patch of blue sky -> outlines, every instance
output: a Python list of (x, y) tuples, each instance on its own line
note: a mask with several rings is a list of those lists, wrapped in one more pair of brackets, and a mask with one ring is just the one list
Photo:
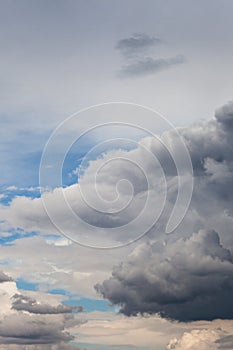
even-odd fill
[(86, 313), (94, 311), (101, 311), (103, 312), (108, 311), (117, 312), (119, 308), (115, 306), (111, 306), (107, 300), (102, 299), (86, 298), (79, 294), (70, 293), (68, 290), (60, 288), (56, 288), (58, 289), (54, 289), (48, 290), (48, 293), (52, 294), (56, 294), (63, 295), (67, 297), (62, 303), (66, 305), (75, 306), (82, 306), (84, 310)]
[(56, 288), (54, 289), (48, 290), (49, 295), (50, 294), (53, 294), (58, 295), (56, 294), (60, 295), (62, 295), (66, 296), (71, 294), (66, 290), (61, 288)]
[(80, 296), (81, 297), (73, 298), (69, 298), (68, 300), (64, 300), (62, 303), (66, 305), (75, 306), (79, 306), (83, 307), (83, 312), (88, 313), (94, 311), (102, 311), (100, 312), (112, 311), (114, 312), (116, 308), (113, 306), (111, 306), (107, 300), (98, 299), (94, 299), (82, 297)]
[(5, 246), (10, 246), (14, 245), (14, 241), (19, 239), (24, 238), (33, 237), (38, 235), (38, 233), (33, 231), (31, 232), (26, 232), (23, 230), (19, 228), (17, 229), (13, 229), (6, 231), (8, 232), (1, 233), (0, 231), (0, 245)]
[(3, 266), (8, 267), (6, 266), (10, 267), (8, 266), (14, 266), (15, 263), (11, 260), (9, 259), (0, 259), (0, 265)]
[[(80, 176), (82, 176), (89, 165), (91, 161), (101, 158), (105, 154), (110, 151), (114, 151), (121, 150), (129, 151), (138, 147), (138, 141), (136, 136), (134, 140), (120, 137), (120, 133), (116, 138), (110, 138), (108, 132), (107, 132), (100, 135), (98, 135), (98, 140), (96, 134), (91, 138), (89, 134), (88, 137), (84, 135), (78, 141), (73, 144), (67, 153), (63, 163), (62, 176), (62, 184), (64, 187), (78, 182)], [(139, 141), (142, 137), (140, 134), (140, 137), (138, 136)], [(88, 139), (86, 141), (85, 137)]]
[(16, 285), (18, 289), (23, 290), (34, 291), (38, 291), (39, 287), (39, 283), (30, 282), (23, 279), (24, 278), (20, 278), (16, 280)]
[[(8, 191), (8, 193), (2, 192), (5, 197), (0, 198), (3, 203), (7, 203), (12, 199), (14, 195), (21, 195), (37, 197), (39, 195), (38, 190), (32, 191), (32, 187), (36, 187), (39, 186), (39, 171), (41, 158), (44, 146), (48, 137), (48, 133), (46, 131), (46, 135), (41, 135), (43, 140), (37, 141), (29, 149), (26, 143), (27, 135), (23, 138), (21, 134), (20, 140), (17, 140), (14, 147), (21, 151), (17, 153), (17, 157), (11, 148), (7, 149), (5, 157), (1, 160), (1, 165), (5, 170), (4, 174), (1, 175), (1, 182), (4, 186), (3, 190), (12, 185), (16, 186), (18, 190), (12, 191)], [(71, 146), (66, 155), (63, 165), (62, 174), (64, 187), (78, 181), (76, 170), (85, 158), (85, 166), (88, 166), (89, 161), (97, 158), (103, 153), (113, 149), (122, 149), (129, 150), (137, 146), (137, 143), (127, 141), (127, 130), (122, 130), (119, 128), (113, 132), (111, 128), (107, 127), (106, 128), (89, 132), (81, 137)], [(136, 141), (141, 139), (143, 135), (131, 135), (130, 139)], [(36, 140), (39, 135), (35, 135)], [(110, 139), (113, 141), (106, 142)], [(25, 190), (20, 190), (21, 187)]]
[(40, 195), (40, 190), (39, 186), (35, 187), (30, 186), (26, 187), (18, 187), (14, 185), (9, 185), (11, 186), (7, 186), (1, 187), (0, 203), (4, 205), (9, 205), (12, 200), (16, 197), (19, 196), (23, 196), (33, 198), (39, 198), (41, 194)]

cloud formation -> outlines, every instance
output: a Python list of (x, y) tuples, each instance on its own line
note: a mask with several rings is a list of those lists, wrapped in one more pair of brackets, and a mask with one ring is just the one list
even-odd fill
[[(166, 243), (152, 242), (144, 243), (121, 264), (114, 269), (111, 278), (96, 286), (97, 290), (114, 304), (121, 304), (121, 311), (127, 315), (134, 315), (138, 313), (159, 313), (161, 316), (182, 321), (201, 320), (199, 319), (211, 320), (217, 318), (233, 319), (233, 305), (231, 296), (233, 292), (233, 260), (232, 256), (233, 246), (232, 232), (233, 214), (233, 182), (232, 171), (233, 167), (232, 138), (233, 102), (229, 103), (216, 111), (216, 117), (208, 122), (201, 123), (189, 128), (180, 129), (189, 149), (194, 169), (194, 190), (190, 209), (186, 218), (187, 226), (183, 224), (174, 237), (168, 238)], [(198, 232), (191, 235), (190, 228)], [(169, 134), (170, 142), (174, 142), (171, 134)]]
[[(122, 305), (122, 312), (128, 315), (139, 313), (159, 313), (163, 316), (183, 321), (200, 319), (233, 318), (232, 289), (232, 264), (233, 242), (232, 230), (233, 220), (233, 157), (232, 150), (233, 146), (231, 122), (233, 107), (233, 102), (229, 103), (216, 111), (215, 117), (209, 121), (198, 123), (188, 128), (183, 128), (179, 130), (189, 149), (194, 171), (194, 188), (192, 202), (185, 218), (175, 234), (167, 237), (163, 244), (165, 225), (176, 200), (177, 190), (177, 174), (175, 170), (174, 163), (160, 143), (149, 137), (141, 140), (137, 148), (129, 151), (121, 150), (106, 152), (102, 157), (92, 161), (86, 169), (78, 184), (69, 186), (64, 189), (58, 188), (48, 194), (54, 216), (66, 230), (75, 234), (87, 236), (89, 242), (92, 238), (112, 242), (133, 238), (137, 229), (141, 230), (155, 214), (162, 202), (163, 184), (161, 174), (158, 170), (158, 163), (151, 162), (153, 157), (147, 155), (142, 146), (146, 146), (159, 161), (164, 171), (167, 182), (167, 196), (165, 208), (161, 218), (150, 232), (142, 245), (119, 266), (115, 268), (111, 278), (98, 285), (98, 290), (114, 304)], [(47, 216), (40, 198), (17, 197), (7, 206), (2, 205), (0, 210), (1, 220), (11, 227), (20, 227), (25, 230), (33, 229), (42, 233), (57, 233)], [(129, 179), (133, 185), (134, 193), (132, 205), (118, 215), (109, 213), (109, 203), (114, 197), (119, 179)], [(138, 224), (133, 226), (132, 230), (120, 230), (122, 226), (139, 214), (144, 205), (148, 187), (143, 175), (134, 165), (135, 163), (143, 168), (150, 184), (149, 190), (152, 197), (152, 203)], [(80, 226), (74, 225), (61, 201), (64, 192), (71, 207), (84, 219), (94, 226), (94, 237)], [(87, 199), (99, 209), (99, 199), (94, 196), (93, 182), (97, 169), (102, 169), (97, 180), (98, 190), (102, 197), (106, 199), (102, 208), (106, 213), (97, 212), (84, 205), (78, 190), (81, 185)], [(161, 140), (167, 145), (181, 158), (176, 136), (172, 130), (161, 135)], [(128, 202), (130, 192), (127, 186), (118, 187), (119, 198), (117, 209)], [(109, 161), (116, 157), (126, 158), (128, 162), (117, 162), (113, 167)], [(182, 170), (181, 182), (187, 181), (185, 163)], [(66, 251), (74, 251), (72, 246), (67, 246)], [(102, 235), (103, 228), (107, 228), (106, 236)], [(64, 279), (69, 279), (62, 269)], [(111, 227), (117, 229), (110, 234)], [(148, 288), (142, 288), (144, 283)], [(215, 308), (210, 307), (214, 302)]]
[(74, 338), (68, 330), (69, 328), (80, 324), (80, 320), (76, 318), (76, 315), (71, 314), (72, 308), (68, 306), (60, 305), (55, 306), (47, 304), (41, 304), (33, 298), (27, 296), (23, 296), (17, 289), (15, 282), (11, 281), (2, 282), (0, 288), (1, 300), (5, 305), (1, 307), (0, 324), (0, 349), (10, 349), (15, 350), (19, 349), (44, 350), (63, 350), (78, 349), (68, 344)]
[(172, 66), (180, 64), (187, 62), (183, 55), (178, 55), (166, 58), (158, 57), (157, 54), (155, 56), (154, 50), (157, 45), (163, 42), (159, 39), (149, 35), (145, 33), (137, 33), (130, 37), (119, 40), (115, 48), (123, 55), (124, 63), (120, 71), (120, 76), (125, 77), (130, 77), (143, 76), (155, 73), (167, 69)]
[(122, 264), (114, 269), (112, 277), (96, 287), (99, 292), (113, 303), (121, 305), (121, 312), (127, 315), (134, 315), (138, 313), (158, 313), (163, 317), (184, 321), (201, 320), (199, 319), (211, 320), (217, 318), (224, 318), (229, 319), (233, 318), (233, 305), (232, 301), (233, 285), (233, 259), (230, 251), (221, 246), (218, 234), (213, 231), (202, 230), (187, 239), (180, 239), (164, 246), (159, 243), (145, 243), (138, 247), (134, 253)]
[(194, 330), (190, 332), (185, 332), (181, 338), (179, 339), (175, 338), (170, 341), (166, 348), (166, 350), (187, 350), (185, 349), (194, 350), (217, 350), (218, 348), (216, 342), (217, 339), (221, 336), (223, 332), (220, 330), (208, 330), (204, 329), (202, 330)]
[(233, 335), (224, 330), (220, 328), (215, 329), (195, 329), (190, 332), (185, 332), (179, 339), (175, 338), (170, 341), (165, 350), (217, 350), (222, 349), (231, 350), (233, 347)]
[(116, 46), (117, 49), (127, 56), (131, 56), (136, 54), (141, 51), (144, 53), (150, 48), (155, 46), (161, 43), (163, 41), (155, 37), (147, 35), (149, 34), (143, 33), (136, 33), (130, 37), (119, 40)]
[(6, 275), (4, 272), (0, 271), (0, 283), (7, 282), (8, 281), (12, 281), (12, 278)]
[(43, 304), (39, 303), (33, 298), (19, 294), (15, 294), (13, 297), (12, 309), (19, 311), (28, 311), (29, 313), (38, 314), (60, 314), (71, 313), (77, 308), (67, 305), (62, 305), (52, 306), (48, 304)]
[(177, 65), (184, 63), (185, 63), (186, 59), (183, 55), (177, 55), (177, 56), (166, 58), (156, 58), (148, 57), (144, 58), (132, 63), (124, 65), (121, 70), (121, 74), (125, 76), (135, 76), (146, 75), (158, 72), (166, 69), (172, 66)]

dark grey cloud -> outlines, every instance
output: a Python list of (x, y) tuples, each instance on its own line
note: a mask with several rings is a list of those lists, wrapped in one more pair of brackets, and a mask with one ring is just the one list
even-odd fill
[(54, 344), (62, 342), (68, 342), (74, 338), (68, 333), (64, 330), (65, 326), (65, 319), (63, 318), (36, 316), (18, 313), (11, 315), (5, 316), (0, 322), (0, 343), (3, 344)]
[(233, 335), (228, 335), (226, 336), (221, 338), (216, 341), (217, 346), (218, 344), (218, 349), (232, 350), (233, 348)]
[(233, 129), (233, 101), (230, 101), (225, 105), (216, 110), (215, 116), (219, 123), (220, 123), (227, 129)]
[(12, 278), (7, 275), (1, 271), (0, 272), (0, 283), (11, 281), (12, 281)]
[(147, 75), (161, 71), (166, 69), (172, 66), (184, 63), (186, 60), (184, 56), (182, 55), (178, 55), (173, 57), (167, 58), (157, 58), (149, 57), (142, 59), (140, 59), (127, 65), (123, 66), (120, 73), (124, 76), (134, 76)]
[[(190, 208), (184, 222), (174, 235), (169, 236), (164, 244), (154, 241), (153, 231), (150, 236), (151, 242), (145, 243), (139, 247), (121, 264), (114, 268), (111, 278), (96, 286), (97, 291), (114, 304), (119, 304), (123, 313), (127, 315), (134, 315), (138, 313), (158, 313), (163, 317), (184, 321), (198, 320), (202, 319), (209, 320), (220, 318), (233, 319), (233, 303), (232, 299), (233, 289), (233, 237), (232, 233), (233, 221), (233, 148), (233, 101), (218, 109), (213, 119), (180, 130), (189, 150), (194, 170), (194, 189)], [(163, 136), (176, 150), (176, 142), (172, 132)], [(174, 202), (173, 193), (176, 187), (169, 186), (168, 195), (170, 203)], [(174, 176), (172, 167), (167, 166), (168, 183)], [(160, 227), (160, 232), (164, 230)]]
[(159, 44), (162, 42), (160, 39), (149, 35), (145, 33), (136, 33), (130, 37), (119, 40), (116, 46), (116, 48), (120, 51), (125, 55), (129, 56), (137, 54), (141, 52), (145, 53), (145, 49), (146, 50)]
[(186, 239), (180, 239), (165, 246), (158, 243), (149, 243), (141, 245), (124, 263), (114, 269), (112, 277), (96, 287), (99, 292), (112, 303), (121, 305), (121, 312), (127, 315), (135, 315), (139, 313), (158, 313), (163, 317), (174, 319), (181, 321), (187, 321), (203, 319), (210, 320), (217, 318), (224, 318), (229, 319), (233, 318), (233, 304), (232, 300), (233, 286), (233, 260), (230, 251), (222, 246), (219, 240), (219, 236), (216, 232), (203, 230)]
[(27, 311), (34, 314), (55, 314), (72, 313), (78, 307), (73, 307), (68, 305), (64, 305), (60, 304), (56, 306), (54, 306), (47, 304), (40, 304), (34, 299), (30, 297), (21, 295), (19, 294), (15, 294), (13, 298), (12, 309), (19, 311)]

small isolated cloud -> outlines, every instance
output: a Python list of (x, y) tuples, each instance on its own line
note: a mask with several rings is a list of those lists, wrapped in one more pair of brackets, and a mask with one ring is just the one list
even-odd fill
[(173, 57), (167, 58), (154, 58), (150, 57), (140, 60), (135, 61), (137, 62), (133, 62), (122, 67), (121, 72), (122, 75), (127, 76), (134, 76), (147, 75), (158, 72), (162, 70), (164, 70), (172, 66), (184, 63), (186, 61), (184, 56), (182, 55), (178, 55)]
[(137, 54), (142, 51), (143, 53), (150, 48), (155, 46), (161, 43), (162, 41), (156, 37), (150, 36), (144, 33), (136, 33), (130, 37), (119, 40), (116, 46), (117, 49), (123, 54), (127, 56), (131, 56), (132, 55)]
[(127, 38), (122, 39), (117, 42), (116, 48), (122, 55), (124, 64), (123, 64), (119, 73), (120, 77), (127, 77), (140, 76), (152, 74), (168, 68), (175, 65), (184, 63), (186, 60), (183, 55), (178, 55), (166, 58), (157, 56), (154, 51), (155, 47), (163, 41), (161, 39), (143, 33), (139, 33)]

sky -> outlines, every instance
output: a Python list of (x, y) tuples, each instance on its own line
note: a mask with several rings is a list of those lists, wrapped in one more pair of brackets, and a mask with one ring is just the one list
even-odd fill
[(0, 0), (0, 97), (1, 149), (0, 167), (0, 350), (73, 350), (78, 349), (103, 350), (172, 350), (212, 350), (233, 348), (233, 237), (232, 233), (233, 215), (233, 134), (232, 23), (233, 3), (229, 0), (188, 1), (184, 0), (137, 0), (101, 1), (86, 0), (28, 1)]

